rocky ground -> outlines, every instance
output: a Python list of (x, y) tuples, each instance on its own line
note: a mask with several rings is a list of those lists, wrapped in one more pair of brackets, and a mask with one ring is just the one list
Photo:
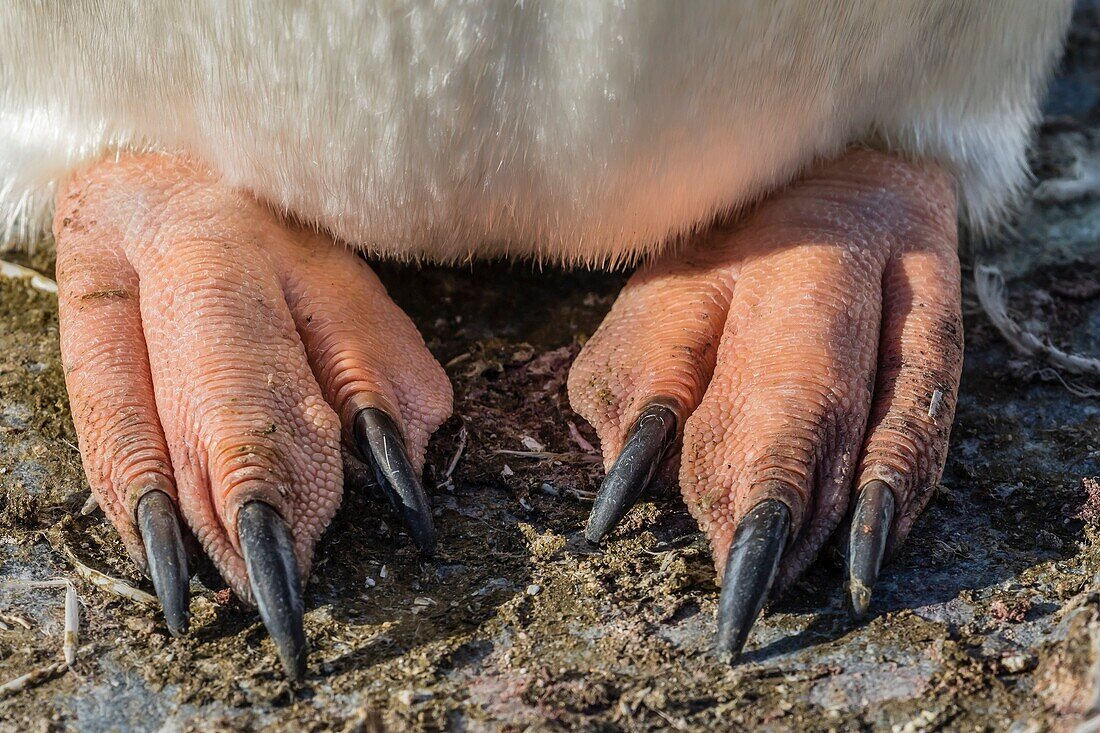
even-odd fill
[[(147, 591), (101, 513), (80, 514), (88, 495), (75, 446), (58, 356), (55, 298), (22, 280), (0, 279), (0, 684), (61, 660), (64, 589), (27, 587), (26, 579), (72, 578), (80, 598), (82, 627), (76, 662), (14, 691), (0, 688), (0, 730), (442, 729), (457, 730), (703, 730), (718, 727), (776, 730), (1070, 730), (1094, 703), (1100, 592), (1100, 384), (1061, 374), (1008, 348), (967, 290), (967, 361), (951, 452), (942, 488), (878, 586), (871, 621), (857, 626), (844, 614), (838, 558), (833, 550), (757, 624), (741, 666), (723, 666), (710, 652), (717, 592), (707, 548), (676, 498), (642, 504), (601, 552), (590, 551), (578, 535), (602, 471), (587, 444), (594, 436), (568, 408), (563, 379), (579, 344), (600, 322), (624, 277), (489, 266), (459, 269), (380, 267), (393, 297), (411, 314), (456, 385), (456, 415), (432, 441), (427, 478), (442, 534), (437, 558), (422, 563), (370, 488), (352, 480), (307, 589), (307, 631), (313, 643), (308, 684), (297, 690), (284, 684), (262, 625), (205, 571), (193, 581), (193, 631), (187, 639), (171, 640), (154, 610), (81, 578), (72, 558)], [(1014, 316), (1062, 347), (1100, 355), (1100, 193), (1045, 186), (1026, 203), (1015, 232), (988, 248), (969, 248), (967, 276), (976, 261), (999, 264), (1008, 277)], [(1052, 93), (1034, 162), (1040, 179), (1052, 180), (1100, 169), (1100, 2), (1082, 4), (1069, 54)], [(48, 274), (53, 268), (48, 244), (32, 255), (10, 252), (3, 257)]]

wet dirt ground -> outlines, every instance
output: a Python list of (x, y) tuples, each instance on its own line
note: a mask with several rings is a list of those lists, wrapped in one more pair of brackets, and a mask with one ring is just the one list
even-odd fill
[[(80, 514), (89, 493), (81, 471), (57, 356), (56, 299), (21, 280), (0, 279), (0, 622), (0, 683), (59, 661), (63, 626), (62, 590), (18, 586), (25, 579), (72, 578), (81, 600), (82, 633), (75, 666), (17, 692), (0, 693), (0, 730), (563, 730), (854, 730), (1069, 730), (1094, 703), (1100, 601), (1100, 397), (1083, 396), (1100, 385), (1056, 373), (1011, 351), (982, 314), (967, 286), (967, 364), (944, 484), (877, 588), (870, 622), (856, 625), (845, 616), (838, 554), (830, 549), (792, 591), (770, 607), (751, 635), (743, 664), (729, 668), (710, 653), (717, 592), (707, 548), (677, 498), (642, 503), (601, 552), (588, 549), (579, 535), (602, 471), (585, 443), (595, 436), (569, 409), (563, 384), (569, 363), (608, 308), (625, 276), (502, 266), (415, 269), (384, 265), (379, 269), (393, 296), (412, 316), (456, 385), (456, 416), (433, 438), (426, 477), (441, 534), (437, 557), (422, 562), (367, 483), (353, 475), (307, 589), (307, 629), (312, 645), (307, 684), (292, 691), (276, 668), (272, 646), (253, 612), (235, 602), (208, 571), (194, 578), (191, 636), (172, 640), (155, 611), (82, 580), (65, 554), (148, 591), (101, 513)], [(1063, 347), (1100, 355), (1100, 197), (1100, 192), (1061, 202), (1026, 201), (1013, 235), (968, 253), (967, 276), (976, 258), (1000, 265), (1009, 277), (1013, 314)], [(1074, 161), (1100, 155), (1100, 2), (1080, 7), (1071, 49), (1047, 106), (1047, 118), (1034, 158), (1039, 179), (1071, 175)], [(53, 267), (48, 242), (31, 254), (10, 252), (3, 257), (49, 274)]]

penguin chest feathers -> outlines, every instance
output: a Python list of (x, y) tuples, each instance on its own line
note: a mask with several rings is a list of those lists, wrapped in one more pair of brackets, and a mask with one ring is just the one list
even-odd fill
[(965, 213), (980, 227), (995, 219), (1025, 176), (1024, 152), (1043, 82), (1060, 47), (1070, 3), (1006, 2), (977, 8), (952, 1), (905, 4), (876, 0), (838, 2), (544, 3), (363, 3), (348, 1), (311, 4), (276, 2), (145, 4), (80, 2), (0, 11), (0, 75), (9, 77), (0, 94), (0, 214), (9, 228), (41, 226), (55, 182), (86, 159), (128, 147), (191, 153), (266, 201), (359, 247), (382, 254), (449, 261), (476, 256), (524, 256), (565, 262), (614, 263), (645, 256), (789, 181), (804, 165), (854, 143), (939, 159), (959, 177)]

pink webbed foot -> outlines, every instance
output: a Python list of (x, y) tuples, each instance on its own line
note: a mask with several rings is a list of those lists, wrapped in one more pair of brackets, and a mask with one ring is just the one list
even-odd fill
[(56, 224), (62, 360), (88, 482), (136, 562), (150, 573), (173, 634), (187, 630), (188, 587), (181, 518), (239, 597), (257, 605), (291, 677), (304, 671), (302, 580), (309, 573), (315, 544), (341, 502), (341, 435), (369, 462), (409, 526), (410, 535), (427, 552), (435, 544), (430, 512), (418, 479), (430, 435), (451, 412), (451, 385), (409, 319), (395, 306), (365, 262), (325, 237), (287, 224), (249, 196), (224, 184), (206, 169), (184, 158), (159, 155), (137, 155), (95, 165), (73, 176), (60, 191)]
[(569, 380), (570, 402), (599, 432), (608, 471), (587, 528), (589, 540), (598, 541), (613, 528), (661, 464), (678, 464), (680, 489), (689, 508), (709, 538), (723, 590), (719, 605), (719, 650), (736, 658), (767, 595), (790, 584), (808, 565), (850, 509), (853, 518), (849, 544), (849, 598), (855, 615), (865, 614), (883, 555), (903, 541), (942, 473), (962, 362), (961, 304), (954, 186), (943, 170), (864, 150), (855, 150), (807, 172), (800, 180), (766, 200), (733, 229), (715, 228), (685, 252), (647, 266), (634, 275), (573, 366)]

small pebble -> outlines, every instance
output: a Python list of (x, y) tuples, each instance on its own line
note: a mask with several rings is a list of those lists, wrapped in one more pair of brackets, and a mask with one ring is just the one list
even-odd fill
[(156, 627), (155, 622), (150, 618), (143, 616), (129, 616), (124, 619), (124, 625), (133, 632), (144, 634), (152, 634)]
[(432, 698), (434, 693), (431, 690), (407, 688), (397, 694), (397, 698), (400, 703), (407, 707), (411, 706), (415, 703), (424, 701)]
[(544, 452), (546, 449), (542, 443), (535, 439), (529, 436), (522, 436), (521, 441), (522, 445), (528, 450), (538, 452)]
[(526, 589), (526, 594), (532, 596), (538, 595), (541, 591), (541, 586), (537, 584), (529, 584)]
[(1017, 674), (1026, 671), (1031, 665), (1031, 658), (1023, 654), (1015, 654), (1002, 657), (1001, 662), (1005, 670), (1012, 674)]

